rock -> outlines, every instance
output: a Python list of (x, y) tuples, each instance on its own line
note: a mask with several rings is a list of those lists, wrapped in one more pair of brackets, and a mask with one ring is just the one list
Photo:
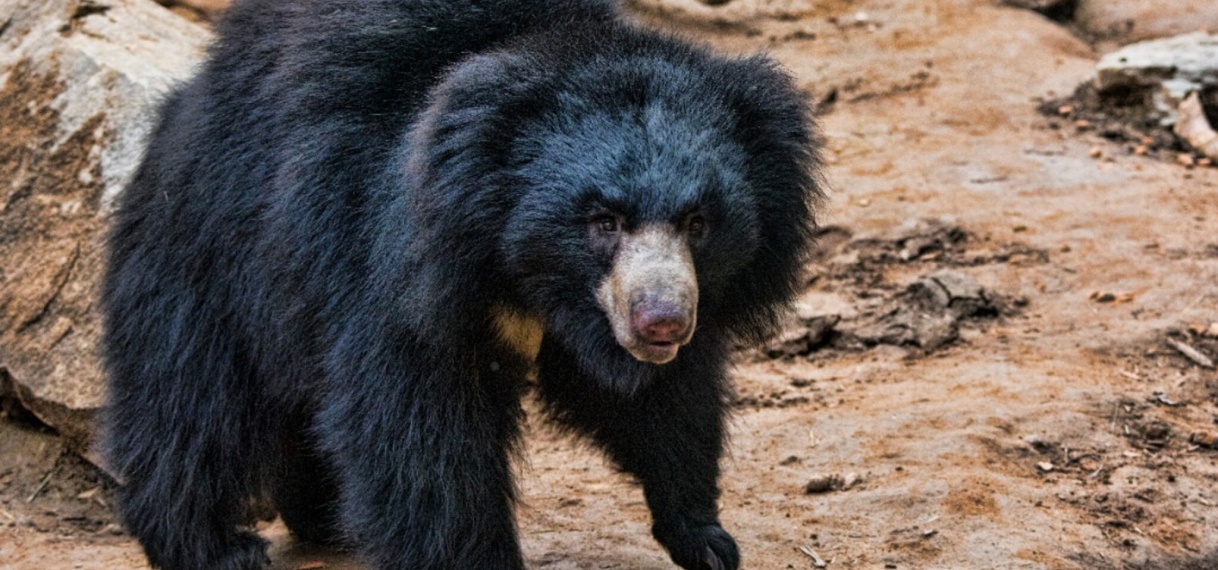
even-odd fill
[(913, 345), (921, 348), (928, 352), (938, 349), (956, 339), (958, 335), (957, 318), (950, 314), (938, 314), (915, 309), (907, 306), (902, 306), (875, 321), (852, 330), (851, 334), (865, 345), (871, 346), (883, 344), (896, 346)]
[(884, 239), (895, 245), (898, 249), (897, 255), (901, 261), (910, 261), (933, 252), (945, 251), (965, 241), (967, 235), (952, 218), (910, 218), (890, 232)]
[(231, 0), (156, 0), (156, 2), (170, 9), (183, 9), (193, 13), (202, 15), (205, 19), (214, 21), (231, 3)]
[(1154, 111), (1163, 117), (1162, 123), (1167, 127), (1175, 123), (1176, 109), (1189, 93), (1218, 85), (1218, 35), (1203, 33), (1193, 33), (1164, 39), (1133, 44), (1104, 56), (1097, 65), (1093, 83), (1100, 95), (1110, 93), (1145, 92), (1151, 94)]
[(841, 319), (839, 315), (830, 314), (804, 318), (797, 317), (789, 320), (778, 335), (767, 343), (765, 350), (766, 356), (770, 358), (789, 357), (807, 355), (825, 343)]
[(183, 6), (206, 13), (215, 15), (220, 13), (227, 9), (231, 4), (233, 0), (156, 0), (163, 5), (178, 6)]
[(929, 352), (947, 345), (959, 337), (958, 323), (950, 317), (919, 316), (921, 317), (911, 321), (909, 327), (913, 334), (913, 343), (919, 347)]
[(11, 377), (10, 392), (28, 409), (79, 447), (85, 445), (92, 433), (92, 415), (101, 403), (102, 375), (96, 349), (100, 327), (95, 284), (102, 271), (102, 239), (109, 210), (137, 166), (158, 99), (200, 61), (209, 32), (146, 0), (0, 0), (0, 213), (0, 375)]
[(841, 476), (834, 474), (829, 475), (818, 475), (813, 477), (805, 484), (804, 491), (807, 494), (817, 494), (826, 493), (840, 488), (842, 481)]
[(837, 292), (825, 292), (812, 289), (801, 294), (794, 303), (794, 313), (797, 318), (807, 321), (821, 317), (834, 315), (844, 319), (852, 319), (857, 317), (857, 311), (852, 300), (845, 295)]
[(785, 325), (778, 335), (768, 341), (764, 349), (765, 355), (770, 358), (791, 357), (808, 353), (810, 349), (808, 343), (808, 330), (797, 321), (793, 320)]
[(864, 481), (864, 478), (856, 473), (851, 472), (844, 476), (837, 474), (818, 475), (814, 476), (805, 484), (804, 489), (805, 494), (820, 494), (835, 491), (847, 491)]
[(699, 25), (709, 25), (747, 28), (752, 24), (762, 20), (775, 20), (792, 21), (811, 17), (824, 10), (824, 6), (818, 6), (814, 0), (627, 0), (626, 4), (629, 8), (643, 13), (659, 15), (667, 20)]
[(769, 340), (763, 348), (762, 353), (769, 358), (781, 358), (807, 355), (829, 343), (838, 324), (842, 321), (857, 318), (857, 312), (851, 302), (841, 294), (813, 291), (805, 291), (795, 302), (793, 314), (784, 323), (779, 334)]
[(1123, 43), (1170, 36), (1198, 31), (1204, 28), (1218, 29), (1218, 11), (1213, 2), (1180, 0), (1161, 2), (1148, 2), (1144, 0), (1078, 0), (1074, 15), (1075, 25), (1086, 34), (1095, 38)]
[(951, 312), (956, 318), (964, 318), (980, 315), (996, 315), (998, 310), (990, 295), (971, 277), (963, 273), (950, 270), (940, 270), (924, 277), (910, 286), (908, 291), (918, 303), (927, 308)]
[(900, 225), (892, 229), (884, 237), (894, 242), (902, 243), (911, 239), (933, 237), (952, 243), (962, 240), (965, 234), (953, 217), (945, 217), (941, 218), (908, 218)]
[(1218, 160), (1218, 133), (1209, 122), (1199, 92), (1193, 92), (1179, 105), (1177, 120), (1173, 131), (1178, 137), (1200, 153), (1214, 160)]
[(1069, 20), (1073, 14), (1077, 6), (1077, 0), (1001, 0), (1002, 4), (1016, 8), (1029, 10), (1037, 12), (1055, 21), (1062, 21)]
[(914, 345), (928, 352), (946, 345), (958, 338), (960, 321), (974, 317), (994, 316), (999, 313), (997, 305), (990, 294), (968, 275), (950, 270), (941, 270), (923, 277), (908, 287), (905, 292), (897, 296), (895, 306), (872, 321), (846, 332), (865, 345)]
[(1195, 445), (1212, 449), (1218, 449), (1218, 433), (1205, 431), (1192, 433), (1189, 438), (1189, 442)]
[(1000, 4), (1016, 8), (1031, 10), (1040, 12), (1051, 9), (1071, 3), (1071, 0), (1001, 0)]

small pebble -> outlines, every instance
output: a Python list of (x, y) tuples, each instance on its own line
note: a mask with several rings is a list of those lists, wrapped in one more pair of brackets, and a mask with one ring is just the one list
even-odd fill
[(804, 490), (806, 494), (815, 494), (826, 493), (834, 490), (841, 483), (840, 478), (835, 475), (825, 475), (812, 478), (805, 486)]

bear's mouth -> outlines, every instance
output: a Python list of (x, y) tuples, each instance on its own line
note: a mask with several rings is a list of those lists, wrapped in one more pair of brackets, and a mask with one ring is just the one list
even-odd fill
[(676, 342), (640, 342), (631, 347), (626, 347), (627, 351), (638, 360), (655, 364), (665, 364), (675, 359), (679, 351), (681, 344)]
[(696, 310), (698, 298), (698, 284), (691, 254), (684, 236), (671, 225), (649, 225), (621, 235), (612, 267), (596, 290), (597, 301), (608, 320), (617, 343), (637, 360), (655, 364), (665, 364), (675, 359), (681, 347), (689, 343), (696, 327)]

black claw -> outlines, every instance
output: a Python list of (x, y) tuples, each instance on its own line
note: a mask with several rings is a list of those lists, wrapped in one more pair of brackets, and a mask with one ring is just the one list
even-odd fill
[(703, 560), (708, 569), (709, 570), (726, 570), (726, 569), (723, 563), (710, 546), (706, 546), (703, 556)]
[(740, 563), (739, 551), (732, 537), (717, 524), (704, 525), (706, 526), (680, 528), (680, 532), (664, 532), (672, 528), (658, 527), (653, 530), (661, 543), (668, 549), (674, 563), (686, 570), (738, 570)]

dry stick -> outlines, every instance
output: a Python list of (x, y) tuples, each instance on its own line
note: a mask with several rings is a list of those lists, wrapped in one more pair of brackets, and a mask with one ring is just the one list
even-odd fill
[(39, 494), (45, 489), (55, 472), (55, 468), (52, 468), (47, 474), (39, 485), (30, 496), (26, 499), (26, 503), (32, 503)]
[(815, 567), (820, 568), (824, 568), (828, 565), (816, 552), (809, 547), (805, 546), (801, 546), (799, 550), (806, 555), (812, 558)]
[(1123, 376), (1137, 381), (1141, 381), (1142, 379), (1140, 376), (1133, 372), (1128, 371), (1123, 369), (1119, 370), (1118, 369), (1118, 373)]
[(1214, 368), (1215, 364), (1211, 359), (1188, 344), (1171, 339), (1167, 339), (1167, 343), (1195, 363), (1205, 368)]

